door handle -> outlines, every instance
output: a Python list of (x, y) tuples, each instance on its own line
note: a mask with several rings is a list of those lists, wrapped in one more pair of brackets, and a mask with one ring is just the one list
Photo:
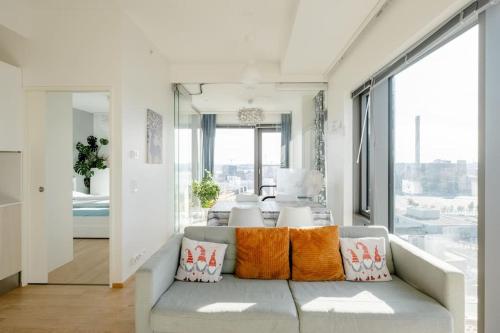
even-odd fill
[(42, 186), (41, 185), (38, 189), (39, 192), (44, 192), (45, 190), (46, 189)]

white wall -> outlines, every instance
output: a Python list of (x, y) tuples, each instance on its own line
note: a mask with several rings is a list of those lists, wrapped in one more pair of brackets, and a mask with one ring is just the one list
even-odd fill
[[(138, 29), (118, 10), (110, 6), (91, 6), (73, 9), (71, 4), (44, 9), (45, 5), (41, 3), (30, 13), (32, 29), (27, 37), (2, 25), (10, 23), (0, 15), (0, 60), (22, 67), (23, 86), (27, 89), (110, 91), (111, 97), (110, 131), (111, 135), (111, 207), (112, 233), (111, 282), (122, 282), (167, 239), (173, 228), (173, 105), (168, 76), (168, 64), (158, 52), (148, 53), (153, 47)], [(165, 119), (164, 136), (165, 146), (164, 165), (145, 165), (145, 111), (148, 107), (163, 114)], [(146, 253), (137, 264), (130, 266), (130, 257), (145, 249)], [(141, 153), (141, 160), (129, 160), (128, 153), (133, 148)], [(136, 180), (140, 191), (132, 195), (130, 191), (130, 183)], [(29, 168), (25, 175), (29, 181)], [(35, 269), (44, 269), (35, 265)]]
[(47, 233), (47, 256), (49, 272), (62, 265), (73, 260), (72, 190), (73, 164), (73, 113), (71, 93), (54, 92), (47, 94), (45, 144), (45, 218), (45, 222)]
[[(127, 17), (123, 17), (121, 25), (122, 29), (122, 82), (121, 86), (122, 106), (122, 147), (123, 151), (122, 166), (122, 198), (123, 202), (122, 221), (122, 278), (126, 279), (152, 254), (164, 243), (174, 230), (173, 166), (174, 161), (173, 110), (173, 100), (171, 84), (169, 80), (169, 70), (167, 62), (145, 38), (143, 34)], [(146, 112), (148, 108), (163, 115), (163, 137), (164, 147), (162, 164), (146, 164)], [(131, 159), (129, 153), (132, 149), (139, 152), (139, 159)], [(132, 256), (144, 253), (143, 257), (136, 263), (131, 262)]]
[(350, 93), (377, 71), (444, 21), (468, 2), (467, 0), (422, 0), (417, 3), (412, 0), (390, 1), (383, 13), (374, 19), (339, 64), (329, 75), (328, 99), (329, 127), (327, 142), (327, 175), (328, 205), (333, 211), (334, 218), (339, 224), (350, 225), (353, 219), (353, 177), (352, 173), (354, 159), (352, 145), (352, 113), (353, 107)]
[(21, 151), (23, 148), (23, 138), (24, 134), (23, 125), (24, 120), (23, 115), (22, 82), (20, 69), (0, 61), (0, 151)]

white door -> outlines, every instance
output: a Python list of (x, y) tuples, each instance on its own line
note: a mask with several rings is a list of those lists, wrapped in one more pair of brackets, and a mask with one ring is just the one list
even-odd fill
[(72, 188), (73, 168), (72, 137), (73, 129), (72, 94), (65, 92), (28, 92), (26, 98), (28, 132), (27, 136), (29, 175), (29, 211), (28, 222), (29, 226), (28, 249), (28, 283), (47, 283), (49, 272), (73, 260)]

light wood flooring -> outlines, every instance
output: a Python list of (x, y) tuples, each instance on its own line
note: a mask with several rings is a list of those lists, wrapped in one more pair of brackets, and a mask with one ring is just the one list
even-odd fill
[(49, 284), (88, 284), (109, 285), (109, 239), (74, 239), (74, 260), (50, 272), (48, 279)]
[(32, 285), (14, 290), (0, 297), (0, 332), (7, 333), (134, 333), (134, 282), (130, 281), (121, 289), (111, 289), (105, 286), (48, 285)]

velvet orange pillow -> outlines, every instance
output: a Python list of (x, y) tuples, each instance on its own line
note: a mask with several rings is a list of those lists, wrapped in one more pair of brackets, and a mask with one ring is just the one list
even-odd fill
[(340, 250), (339, 230), (337, 226), (326, 226), (328, 227), (306, 228), (290, 228), (290, 237), (292, 249), (292, 280), (297, 281), (322, 281), (345, 280), (345, 278)]
[(251, 279), (266, 279), (285, 280), (290, 277), (289, 254), (289, 232), (288, 228), (236, 228), (236, 248), (237, 252), (236, 269), (235, 273), (237, 277)]

